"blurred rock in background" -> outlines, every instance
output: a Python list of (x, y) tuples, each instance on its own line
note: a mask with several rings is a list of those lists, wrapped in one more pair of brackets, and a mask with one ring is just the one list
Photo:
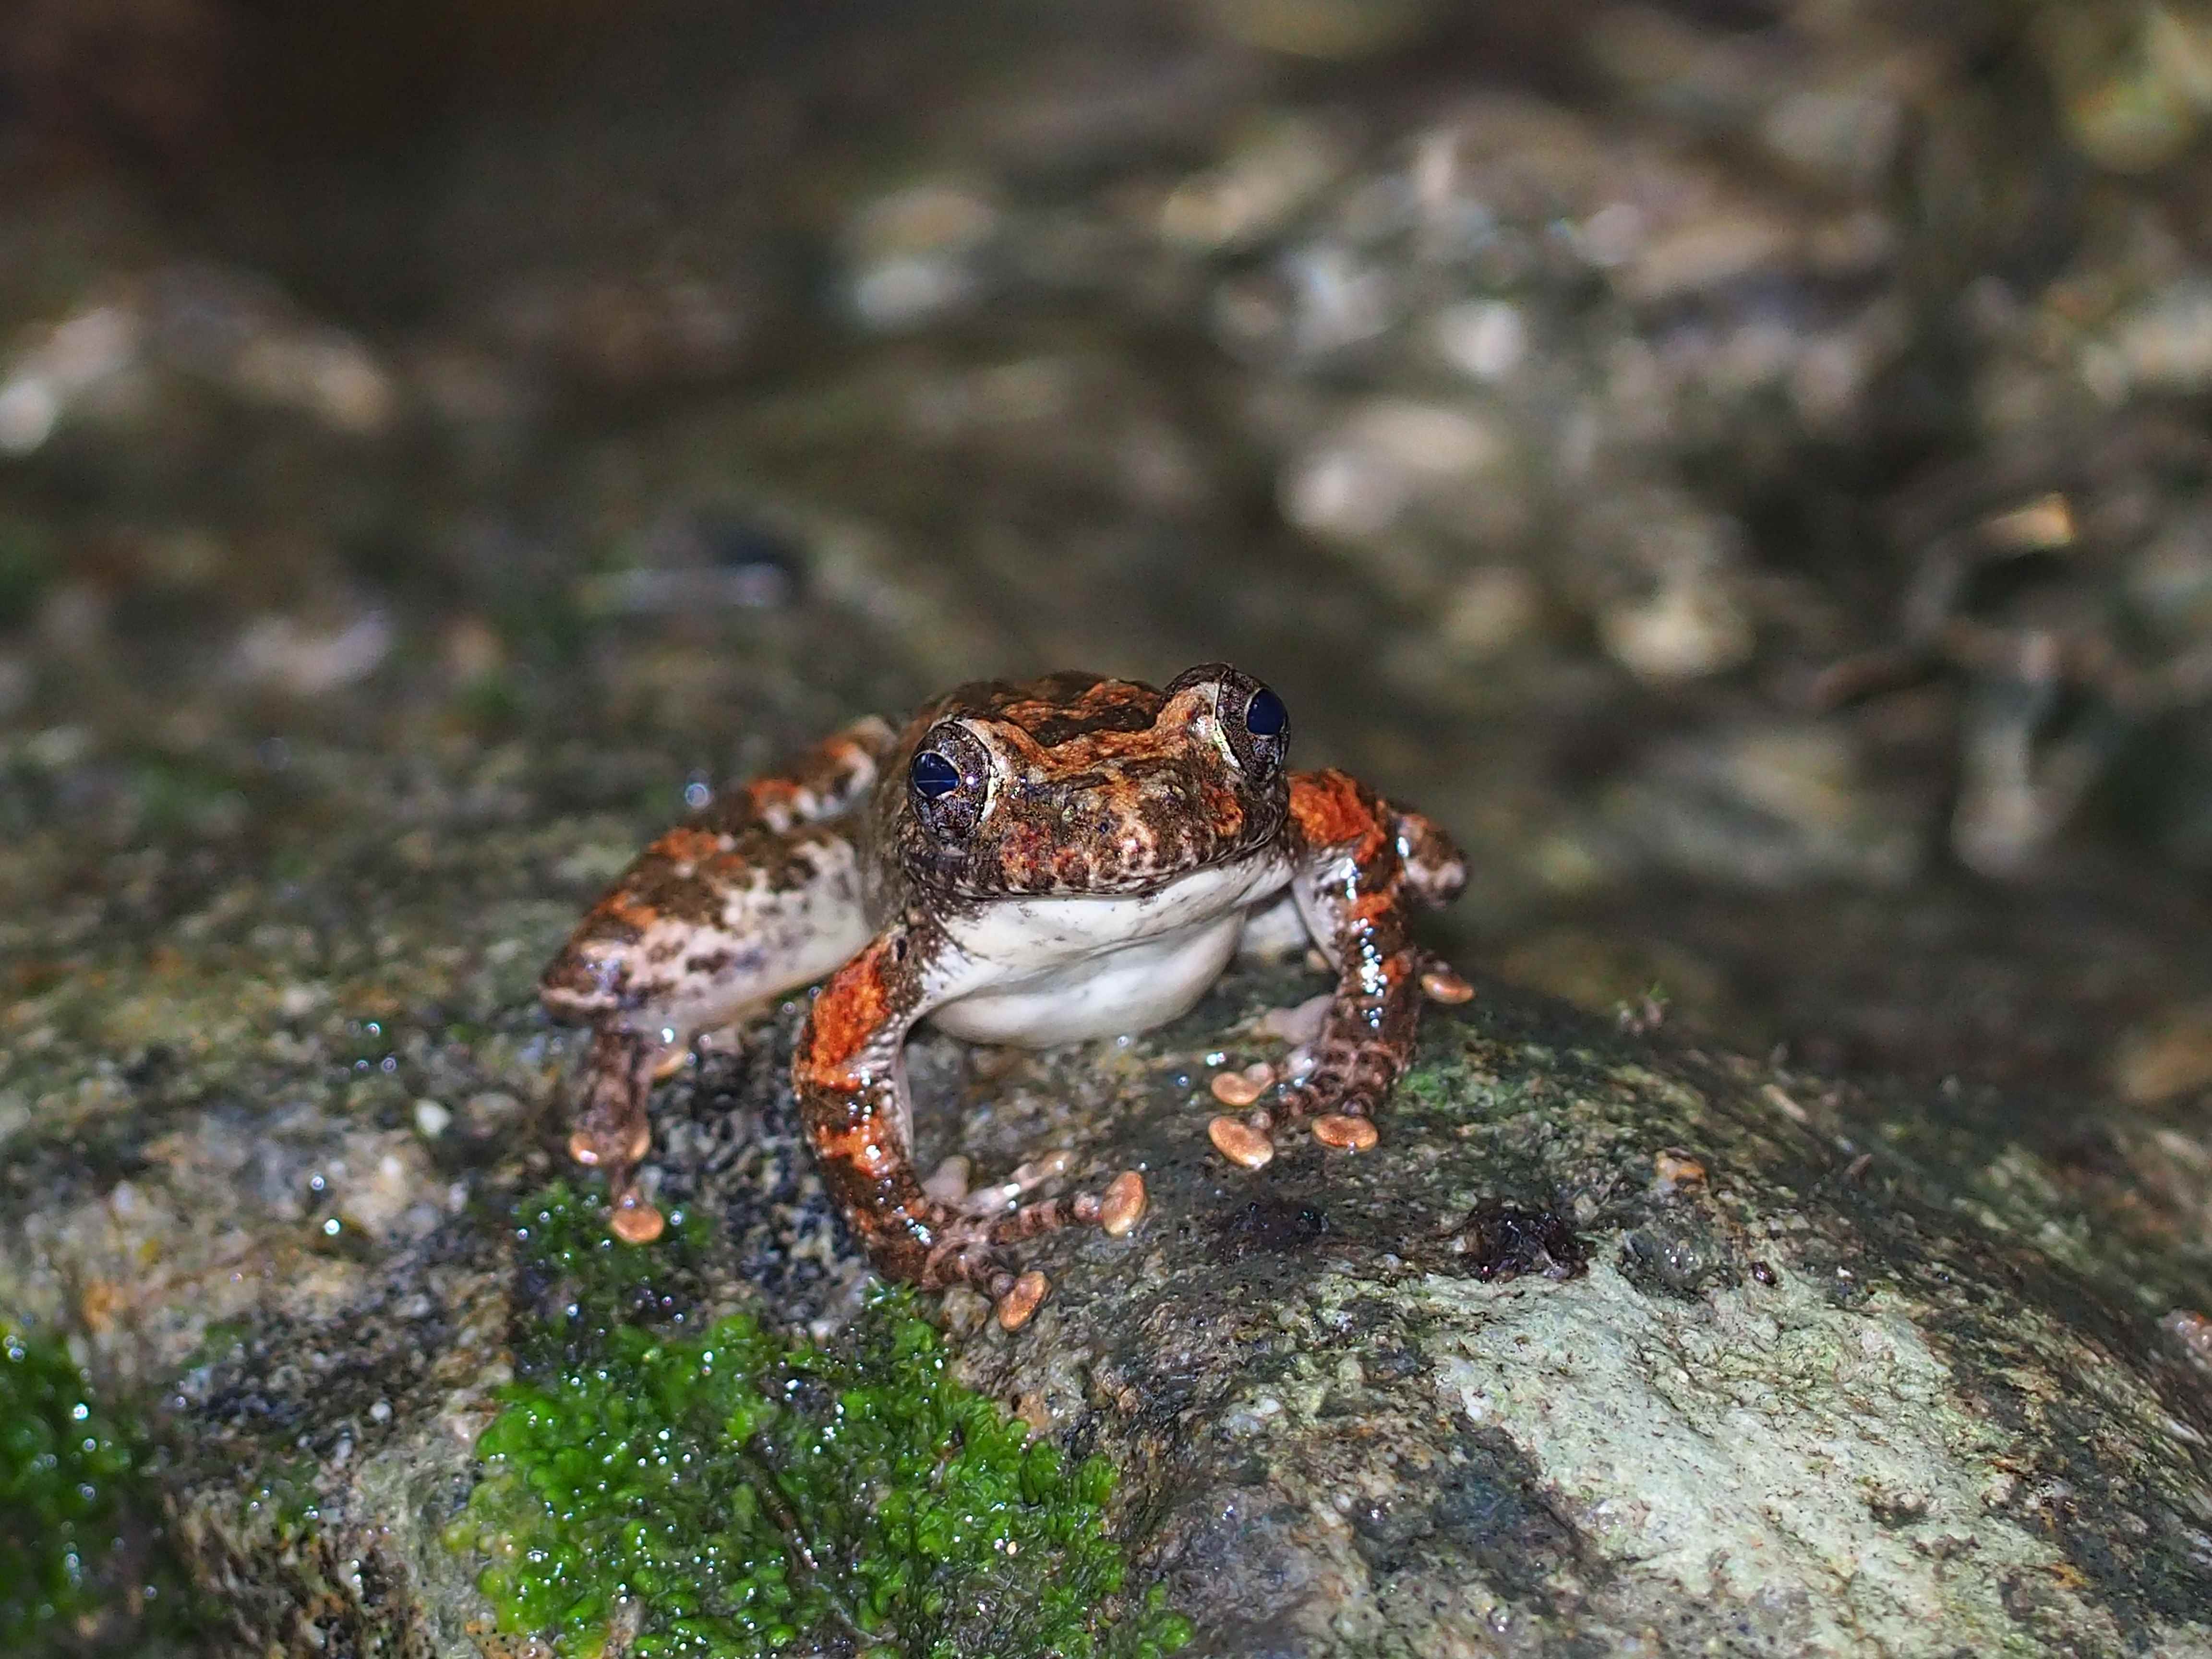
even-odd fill
[[(210, 0), (16, 8), (0, 27), (9, 207), (0, 222), (0, 696), (25, 726), (135, 724), (150, 694), (168, 726), (226, 740), (244, 696), (326, 696), (441, 651), (506, 684), (526, 726), (548, 679), (576, 702), (726, 728), (715, 605), (636, 607), (686, 516), (785, 550), (781, 605), (854, 605), (880, 626), (867, 678), (896, 702), (959, 674), (1073, 661), (1163, 674), (1188, 657), (1231, 654), (1285, 682), (1313, 754), (1347, 757), (1435, 807), (1480, 849), (1473, 917), (1491, 940), (1558, 921), (1633, 928), (1654, 884), (1700, 885), (1721, 915), (1739, 888), (1865, 889), (1966, 907), (2164, 872), (2197, 895), (2212, 852), (2212, 580), (2194, 411), (2212, 380), (2212, 282), (2203, 246), (2208, 16), (2184, 4), (1364, 6), (1249, 0), (1103, 6), (1052, 19), (1018, 8), (776, 7), (262, 9)], [(1716, 962), (1770, 998), (1815, 964)], [(1942, 1068), (1942, 1010), (1921, 1039), (1869, 1060)], [(380, 716), (434, 708), (453, 677), (374, 698)]]

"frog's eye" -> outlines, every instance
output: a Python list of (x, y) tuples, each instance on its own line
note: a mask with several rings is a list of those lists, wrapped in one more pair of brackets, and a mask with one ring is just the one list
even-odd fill
[(933, 727), (925, 735), (908, 765), (909, 800), (915, 818), (939, 842), (958, 842), (971, 834), (982, 816), (989, 790), (990, 756), (981, 741), (959, 723), (949, 721)]
[(936, 800), (958, 788), (961, 781), (960, 770), (952, 760), (934, 750), (924, 750), (915, 755), (910, 769), (910, 780), (915, 793), (925, 799)]
[[(1287, 746), (1289, 716), (1285, 702), (1270, 689), (1239, 674), (1235, 682), (1223, 685), (1221, 701), (1226, 738), (1240, 768), (1255, 781), (1267, 782), (1278, 775), (1284, 763)], [(1241, 714), (1231, 714), (1242, 698)]]
[(1281, 771), (1287, 747), (1289, 720), (1286, 706), (1275, 692), (1229, 664), (1212, 663), (1187, 670), (1165, 688), (1170, 698), (1194, 688), (1207, 688), (1212, 693), (1203, 711), (1214, 717), (1214, 730), (1238, 769), (1255, 783), (1269, 786)]

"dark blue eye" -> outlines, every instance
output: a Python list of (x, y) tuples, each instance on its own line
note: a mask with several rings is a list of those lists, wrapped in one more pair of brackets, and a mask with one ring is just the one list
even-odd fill
[(937, 751), (925, 750), (915, 754), (910, 765), (910, 781), (915, 790), (925, 799), (934, 800), (947, 795), (959, 787), (962, 781), (959, 770), (952, 761)]
[(1255, 693), (1247, 705), (1244, 715), (1245, 728), (1254, 736), (1265, 738), (1281, 736), (1287, 726), (1287, 710), (1280, 698), (1270, 690), (1263, 687)]

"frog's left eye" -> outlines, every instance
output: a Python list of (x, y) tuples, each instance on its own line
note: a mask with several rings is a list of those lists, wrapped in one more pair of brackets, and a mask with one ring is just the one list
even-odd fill
[(1246, 707), (1243, 718), (1246, 728), (1253, 736), (1265, 739), (1279, 738), (1286, 730), (1288, 720), (1287, 710), (1279, 696), (1263, 685), (1255, 691)]

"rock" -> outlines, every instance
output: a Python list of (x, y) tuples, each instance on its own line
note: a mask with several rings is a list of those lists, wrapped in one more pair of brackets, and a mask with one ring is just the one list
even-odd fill
[(1217, 167), (1180, 183), (1162, 204), (1158, 231), (1168, 242), (1196, 253), (1219, 254), (1246, 247), (1281, 231), (1320, 192), (1348, 167), (1347, 143), (1323, 123), (1291, 117), (1249, 136)]
[(1844, 732), (1829, 725), (1772, 722), (1714, 732), (1698, 743), (1664, 742), (1654, 746), (1635, 770), (1606, 792), (1607, 817), (1661, 866), (1712, 879), (1778, 889), (1810, 880), (1837, 878), (1891, 886), (1908, 880), (1923, 860), (1924, 830), (1915, 830), (1908, 807), (1868, 775), (1869, 769)]
[[(1279, 1057), (1256, 1017), (1310, 995), (1310, 975), (1241, 969), (1184, 1021), (1152, 1035), (975, 1069), (942, 1037), (914, 1044), (922, 1164), (957, 1148), (987, 1177), (1048, 1146), (1072, 1149), (1071, 1180), (1142, 1168), (1148, 1210), (1127, 1237), (1070, 1232), (1033, 1247), (1053, 1291), (1019, 1333), (1003, 1333), (973, 1297), (945, 1299), (961, 1376), (1059, 1446), (1120, 1470), (1114, 1516), (1137, 1587), (1158, 1580), (1208, 1654), (1701, 1648), (1723, 1632), (1746, 1651), (1815, 1654), (1932, 1647), (2212, 1651), (2212, 1395), (2191, 1358), (2205, 1238), (2188, 1160), (2166, 1158), (2161, 1232), (1945, 1096), (1881, 1097), (1676, 1046), (1486, 984), (1471, 1002), (1426, 1010), (1420, 1060), (1356, 1158), (1290, 1137), (1264, 1170), (1232, 1168), (1207, 1142), (1209, 1071)], [(106, 1392), (149, 1401), (172, 1537), (242, 1644), (463, 1655), (495, 1650), (464, 1509), (483, 1471), (471, 1449), (518, 1366), (584, 1329), (647, 1319), (675, 1338), (730, 1311), (825, 1334), (851, 1319), (862, 1273), (799, 1143), (785, 1076), (796, 1004), (738, 1051), (721, 1047), (663, 1090), (648, 1182), (674, 1221), (669, 1244), (548, 1268), (513, 1205), (559, 1172), (560, 1097), (578, 1042), (540, 1024), (527, 980), (570, 913), (544, 875), (567, 833), (472, 828), (463, 847), (382, 853), (389, 832), (366, 822), (325, 860), (392, 893), (352, 920), (368, 947), (332, 956), (280, 915), (318, 898), (247, 879), (149, 935), (125, 897), (76, 932), (71, 970), (15, 1005), (0, 1091), (0, 1306), (77, 1334)], [(458, 1100), (447, 1133), (424, 1104)]]
[[(1480, 407), (1380, 398), (1360, 405), (1288, 465), (1279, 484), (1282, 510), (1291, 525), (1319, 538), (1357, 550), (1368, 544), (1389, 546), (1395, 532), (1425, 529), (1438, 538), (1484, 547), (1510, 541), (1525, 529), (1529, 509), (1514, 439), (1504, 423)], [(1370, 556), (1370, 567), (1387, 572), (1392, 561)]]
[(862, 205), (844, 234), (848, 252), (848, 303), (862, 326), (879, 331), (910, 328), (963, 308), (979, 298), (982, 281), (976, 264), (1000, 217), (995, 205), (975, 188), (957, 180), (934, 179), (913, 184)]
[(2124, 377), (2122, 384), (2151, 390), (2187, 392), (2197, 391), (2212, 380), (2212, 283), (2193, 277), (2175, 283), (2120, 319), (2112, 343)]

